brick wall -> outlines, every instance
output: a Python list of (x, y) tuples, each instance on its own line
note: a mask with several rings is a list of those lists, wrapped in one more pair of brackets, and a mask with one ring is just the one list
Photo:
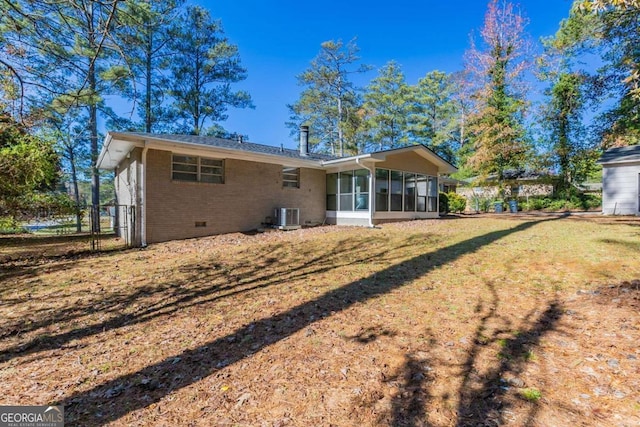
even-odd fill
[[(325, 214), (325, 174), (324, 170), (300, 169), (300, 188), (282, 188), (282, 165), (225, 159), (225, 184), (219, 184), (173, 181), (171, 175), (172, 153), (167, 151), (149, 150), (147, 154), (146, 190), (147, 239), (148, 243), (231, 232), (252, 230), (260, 227), (267, 216), (273, 216), (274, 209), (278, 207), (300, 208), (301, 225), (308, 221), (315, 222), (323, 222)], [(202, 227), (196, 227), (196, 222), (207, 224)]]

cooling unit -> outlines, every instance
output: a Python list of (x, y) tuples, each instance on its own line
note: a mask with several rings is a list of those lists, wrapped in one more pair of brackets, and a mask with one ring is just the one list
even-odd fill
[(276, 208), (274, 214), (276, 220), (275, 224), (276, 228), (288, 230), (297, 229), (301, 228), (300, 223), (299, 208)]

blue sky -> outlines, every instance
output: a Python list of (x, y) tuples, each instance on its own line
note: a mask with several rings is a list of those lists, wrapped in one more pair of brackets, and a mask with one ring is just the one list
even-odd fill
[[(256, 108), (252, 110), (230, 109), (228, 122), (221, 124), (229, 130), (247, 134), (252, 142), (295, 148), (295, 143), (285, 125), (289, 115), (286, 105), (296, 101), (302, 89), (297, 83), (296, 76), (308, 68), (310, 62), (317, 54), (323, 41), (341, 39), (346, 42), (356, 37), (363, 63), (373, 65), (374, 69), (359, 79), (357, 83), (363, 86), (378, 74), (376, 70), (392, 59), (400, 64), (409, 84), (413, 84), (428, 72), (434, 70), (450, 72), (462, 69), (462, 59), (472, 33), (478, 34), (483, 24), (487, 1), (483, 0), (450, 1), (430, 0), (397, 0), (390, 2), (351, 0), (314, 2), (286, 0), (262, 1), (213, 1), (201, 0), (192, 2), (210, 9), (212, 17), (221, 20), (226, 34), (230, 41), (238, 45), (242, 61), (248, 72), (248, 79), (236, 86), (250, 92)], [(568, 16), (572, 0), (523, 0), (517, 4), (529, 20), (528, 33), (536, 43), (541, 37), (554, 34), (561, 20)]]

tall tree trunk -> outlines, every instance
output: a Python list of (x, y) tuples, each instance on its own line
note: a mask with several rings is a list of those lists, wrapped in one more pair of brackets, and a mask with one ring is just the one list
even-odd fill
[(342, 122), (343, 124), (343, 114), (342, 95), (343, 97), (342, 88), (342, 83), (340, 75), (338, 78), (338, 100), (337, 98), (338, 104), (338, 121), (337, 125), (338, 129), (338, 137), (339, 155), (341, 158), (344, 154), (343, 135)]
[[(91, 187), (92, 193), (92, 204), (94, 207), (94, 217), (92, 221), (92, 231), (96, 232), (100, 231), (99, 215), (100, 193), (100, 180), (99, 171), (97, 167), (97, 161), (99, 153), (98, 146), (97, 113), (97, 107), (95, 99), (91, 99), (89, 107), (89, 122), (92, 177), (92, 183)], [(93, 3), (90, 10), (88, 26), (89, 26), (88, 37), (89, 44), (94, 54), (98, 54), (96, 40), (94, 22), (95, 14)], [(95, 97), (97, 90), (97, 86), (95, 62), (89, 58), (90, 62), (88, 73), (88, 78), (89, 92), (91, 97)]]
[(464, 109), (461, 109), (460, 128), (460, 147), (464, 147), (465, 127), (465, 114)]
[(75, 154), (72, 146), (70, 142), (67, 148), (69, 160), (71, 168), (71, 178), (73, 187), (76, 215), (76, 232), (80, 233), (82, 230), (82, 216), (80, 206), (80, 197), (78, 185), (77, 172), (75, 162)]
[(150, 134), (152, 130), (152, 108), (151, 104), (152, 100), (152, 63), (153, 41), (152, 31), (148, 23), (146, 27), (147, 32), (146, 61), (146, 85), (145, 108), (145, 131)]
[(342, 157), (344, 152), (343, 139), (343, 133), (342, 124), (343, 118), (342, 105), (342, 101), (339, 97), (338, 100), (338, 121), (337, 125), (338, 129), (338, 146), (339, 156)]

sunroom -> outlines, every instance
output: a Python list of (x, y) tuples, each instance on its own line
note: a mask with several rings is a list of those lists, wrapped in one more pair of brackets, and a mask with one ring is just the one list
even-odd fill
[(326, 194), (326, 217), (328, 223), (342, 225), (358, 225), (371, 226), (383, 222), (416, 219), (437, 218), (439, 214), (438, 209), (438, 179), (440, 175), (455, 172), (455, 167), (424, 146), (418, 145), (323, 162), (327, 171)]

